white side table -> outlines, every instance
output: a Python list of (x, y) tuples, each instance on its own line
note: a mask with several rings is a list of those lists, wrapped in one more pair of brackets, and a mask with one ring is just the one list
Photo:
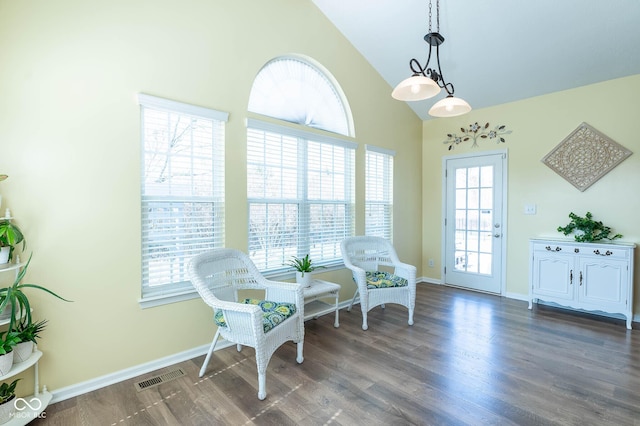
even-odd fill
[[(320, 280), (312, 280), (311, 285), (303, 289), (305, 306), (304, 307), (305, 315), (304, 319), (307, 320), (311, 318), (315, 318), (335, 311), (335, 318), (334, 327), (339, 327), (339, 308), (338, 308), (340, 285), (326, 281)], [(320, 299), (335, 298), (335, 304), (331, 304)]]

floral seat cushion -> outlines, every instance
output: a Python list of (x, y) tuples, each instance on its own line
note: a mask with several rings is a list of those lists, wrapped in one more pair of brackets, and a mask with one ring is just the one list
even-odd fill
[[(251, 299), (247, 298), (240, 303), (258, 305), (263, 312), (263, 330), (266, 333), (291, 316), (296, 312), (296, 305), (289, 303), (283, 303), (268, 301), (257, 299)], [(227, 327), (222, 310), (217, 310), (214, 315), (214, 321), (218, 327)]]
[(400, 287), (407, 286), (408, 282), (406, 278), (401, 277), (389, 272), (377, 271), (367, 271), (366, 276), (367, 288), (370, 289), (385, 288), (396, 287)]

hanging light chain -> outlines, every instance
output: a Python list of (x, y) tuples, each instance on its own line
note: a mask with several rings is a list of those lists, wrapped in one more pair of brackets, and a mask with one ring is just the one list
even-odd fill
[[(440, 28), (439, 30), (440, 22), (439, 15), (440, 9), (439, 4), (439, 0), (436, 0), (436, 32), (438, 32), (439, 34)], [(432, 1), (430, 0), (429, 3), (429, 33), (433, 32), (432, 31)]]

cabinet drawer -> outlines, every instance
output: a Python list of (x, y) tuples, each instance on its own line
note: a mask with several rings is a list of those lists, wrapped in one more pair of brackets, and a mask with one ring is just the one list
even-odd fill
[(617, 247), (613, 245), (612, 246), (592, 244), (585, 244), (579, 245), (568, 243), (557, 243), (535, 243), (532, 249), (536, 252), (568, 254), (574, 254), (582, 256), (592, 256), (595, 258), (620, 259), (627, 259), (629, 254), (629, 249)]

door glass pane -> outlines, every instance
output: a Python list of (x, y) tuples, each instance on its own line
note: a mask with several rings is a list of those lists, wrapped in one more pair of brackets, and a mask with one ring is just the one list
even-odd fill
[(464, 231), (456, 231), (455, 236), (455, 246), (457, 250), (464, 250), (466, 247), (466, 232)]
[(490, 253), (492, 252), (492, 235), (489, 231), (489, 233), (483, 232), (482, 234), (481, 232), (480, 245), (479, 249), (481, 251), (479, 252)]
[(465, 271), (466, 267), (466, 256), (464, 251), (456, 251), (455, 254), (455, 264), (454, 266), (456, 270), (461, 271)]
[(478, 208), (480, 203), (479, 196), (479, 190), (477, 189), (469, 189), (468, 192), (468, 204), (467, 208), (473, 209), (477, 209)]
[(475, 188), (479, 187), (480, 175), (480, 171), (478, 167), (470, 167), (472, 168), (468, 168), (468, 188)]
[(468, 210), (467, 213), (467, 229), (470, 230), (478, 230), (479, 228), (479, 211), (477, 210)]
[(482, 188), (480, 192), (480, 208), (485, 209), (492, 209), (493, 207), (493, 189), (491, 188)]
[(480, 230), (487, 231), (491, 231), (492, 229), (492, 214), (491, 210), (481, 210), (480, 213)]
[(493, 187), (493, 166), (485, 166), (481, 168), (481, 186), (484, 187)]
[(478, 273), (478, 253), (476, 252), (467, 252), (467, 260), (466, 271), (469, 272), (474, 273)]
[(467, 178), (466, 180), (467, 173), (467, 169), (465, 168), (460, 168), (456, 170), (456, 176), (455, 178), (456, 188), (466, 188), (467, 186)]
[(467, 193), (466, 189), (457, 189), (456, 192), (456, 199), (455, 204), (456, 202), (456, 208), (466, 208), (466, 197)]
[(491, 274), (491, 269), (492, 255), (488, 253), (480, 253), (479, 256), (480, 259), (479, 264), (479, 273), (482, 274)]

